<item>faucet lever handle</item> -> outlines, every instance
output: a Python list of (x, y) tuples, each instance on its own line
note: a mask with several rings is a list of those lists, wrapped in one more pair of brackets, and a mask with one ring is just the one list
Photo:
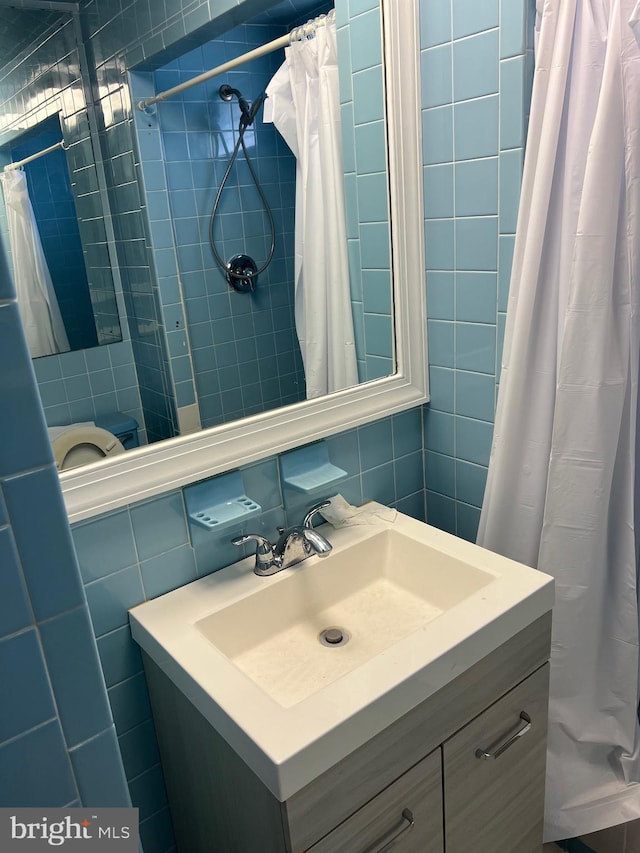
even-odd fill
[(310, 509), (305, 516), (303, 522), (303, 527), (308, 528), (312, 527), (312, 522), (315, 515), (319, 513), (324, 509), (330, 506), (330, 500), (327, 500), (317, 504)]
[(257, 543), (256, 550), (256, 555), (259, 556), (272, 555), (272, 546), (270, 541), (264, 537), (258, 534), (248, 534), (232, 539), (230, 543), (236, 546), (240, 546), (250, 541), (254, 541)]
[(279, 563), (278, 558), (275, 553), (275, 548), (268, 539), (258, 534), (247, 534), (231, 540), (231, 544), (239, 546), (251, 541), (255, 541), (256, 545), (254, 573), (260, 576), (267, 576), (273, 574), (279, 570)]

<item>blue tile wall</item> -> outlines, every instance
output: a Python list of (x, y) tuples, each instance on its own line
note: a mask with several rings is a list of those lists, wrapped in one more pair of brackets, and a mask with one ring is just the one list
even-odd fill
[(532, 0), (499, 3), (495, 0), (421, 0), (421, 31), (422, 109), (427, 298), (431, 401), (424, 411), (424, 456), (428, 522), (467, 539), (475, 540), (487, 474), (518, 205), (530, 93)]
[(49, 444), (31, 361), (23, 335), (5, 256), (0, 246), (0, 357), (3, 367), (0, 377), (0, 566), (0, 680), (4, 688), (0, 713), (0, 804), (4, 807), (18, 806), (131, 805), (94, 636), (58, 480)]

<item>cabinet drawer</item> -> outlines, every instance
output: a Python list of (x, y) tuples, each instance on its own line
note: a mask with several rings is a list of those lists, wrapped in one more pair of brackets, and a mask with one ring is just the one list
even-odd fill
[(420, 762), (310, 849), (310, 853), (387, 853), (443, 853), (441, 750), (438, 749)]
[[(542, 847), (542, 826), (546, 753), (549, 664), (537, 671), (461, 730), (444, 744), (444, 785), (446, 853), (539, 853)], [(491, 757), (480, 757), (484, 753)]]

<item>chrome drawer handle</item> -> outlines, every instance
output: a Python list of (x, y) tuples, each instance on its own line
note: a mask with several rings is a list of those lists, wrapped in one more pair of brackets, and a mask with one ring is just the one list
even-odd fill
[(409, 831), (413, 828), (415, 821), (412, 813), (407, 807), (402, 811), (400, 824), (397, 828), (393, 828), (384, 836), (363, 852), (365, 853), (386, 853), (404, 833)]
[(497, 759), (501, 755), (519, 739), (525, 735), (532, 728), (532, 722), (530, 716), (524, 711), (520, 713), (520, 718), (524, 724), (509, 738), (492, 752), (479, 748), (475, 752), (475, 757), (482, 760)]

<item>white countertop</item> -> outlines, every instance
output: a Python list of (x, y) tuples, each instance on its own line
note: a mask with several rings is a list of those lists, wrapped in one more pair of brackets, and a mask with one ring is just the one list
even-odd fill
[(320, 528), (335, 548), (325, 561), (385, 530), (393, 529), (425, 545), (426, 560), (462, 560), (494, 578), (467, 598), (336, 680), (287, 708), (275, 700), (208, 639), (196, 623), (272, 586), (277, 597), (278, 587), (291, 573), (321, 571), (324, 563), (316, 557), (265, 579), (253, 574), (253, 556), (129, 611), (133, 638), (219, 732), (280, 801), (284, 801), (332, 766), (551, 609), (554, 597), (552, 577), (499, 556), (399, 513), (395, 521), (336, 529), (328, 525)]

